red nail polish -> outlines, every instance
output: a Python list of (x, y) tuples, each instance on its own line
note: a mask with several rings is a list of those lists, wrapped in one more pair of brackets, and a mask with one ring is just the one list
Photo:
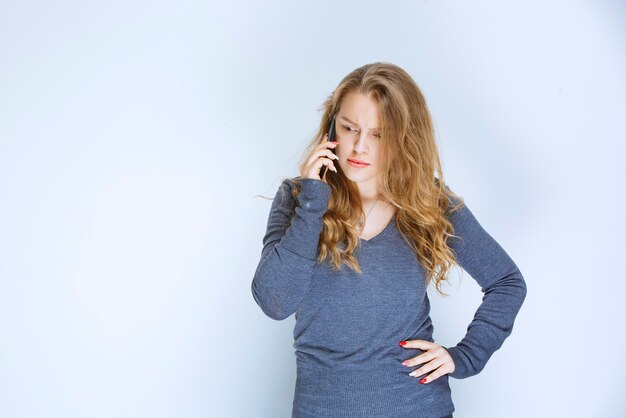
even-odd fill
[(422, 378), (420, 381), (421, 384), (424, 384), (426, 382), (426, 378)]
[(405, 346), (406, 345), (406, 341), (402, 341), (400, 342), (399, 343), (400, 346)]

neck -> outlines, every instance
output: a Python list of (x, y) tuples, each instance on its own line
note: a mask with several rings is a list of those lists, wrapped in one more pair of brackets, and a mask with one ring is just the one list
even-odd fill
[(373, 188), (359, 187), (359, 191), (361, 202), (366, 205), (369, 204), (373, 204), (379, 197), (376, 188)]

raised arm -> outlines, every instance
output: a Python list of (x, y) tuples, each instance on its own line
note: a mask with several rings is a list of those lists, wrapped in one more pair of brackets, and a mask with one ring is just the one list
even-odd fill
[(270, 211), (260, 259), (251, 286), (253, 297), (264, 313), (272, 319), (281, 320), (287, 318), (296, 311), (308, 289), (315, 265), (320, 234), (323, 228), (323, 215), (327, 210), (331, 192), (330, 186), (321, 180), (305, 178), (301, 180), (301, 190), (296, 200), (291, 195), (293, 184), (290, 180), (284, 180), (274, 198)]
[(461, 239), (452, 238), (451, 245), (462, 268), (478, 282), (484, 295), (464, 338), (455, 346), (447, 349), (455, 364), (455, 370), (449, 376), (459, 379), (466, 378), (477, 374), (482, 370), (493, 353), (501, 347), (505, 339), (511, 334), (516, 317), (526, 296), (527, 288), (521, 272), (505, 250), (484, 230), (466, 205), (449, 216), (455, 228), (454, 234)]

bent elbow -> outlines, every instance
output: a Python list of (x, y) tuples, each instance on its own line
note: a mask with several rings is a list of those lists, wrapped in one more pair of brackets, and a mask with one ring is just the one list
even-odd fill
[(519, 295), (521, 303), (522, 302), (524, 301), (527, 295), (527, 284), (520, 270), (518, 268), (517, 271), (517, 284), (519, 291)]
[(291, 316), (292, 313), (286, 311), (268, 310), (264, 310), (264, 313), (270, 318), (277, 321), (281, 321), (286, 319)]
[(521, 302), (525, 299), (527, 292), (527, 287), (526, 282), (519, 268), (515, 266), (499, 280), (494, 283), (496, 286), (492, 287), (494, 288), (502, 286), (502, 289), (507, 289), (505, 293), (509, 293), (513, 297)]

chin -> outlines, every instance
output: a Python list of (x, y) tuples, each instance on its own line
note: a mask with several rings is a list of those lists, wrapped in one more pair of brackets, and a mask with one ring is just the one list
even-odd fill
[(344, 176), (350, 180), (354, 182), (358, 183), (370, 180), (376, 176), (369, 173), (360, 173), (348, 172), (344, 171)]

